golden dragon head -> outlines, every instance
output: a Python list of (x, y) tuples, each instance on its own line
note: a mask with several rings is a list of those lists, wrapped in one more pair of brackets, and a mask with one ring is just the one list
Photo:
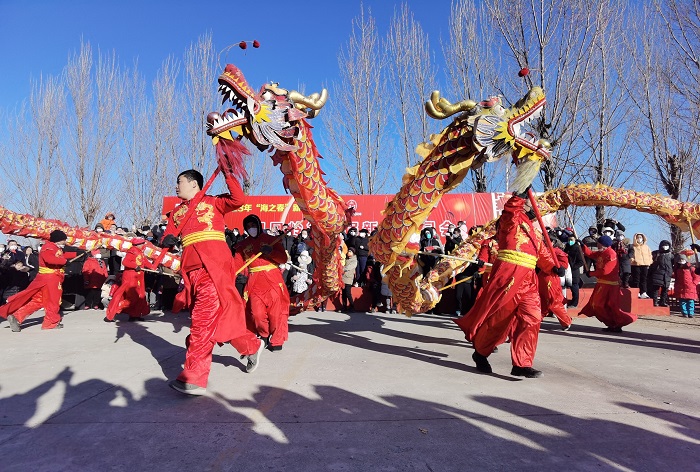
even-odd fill
[(509, 108), (502, 107), (500, 96), (493, 97), (478, 104), (470, 99), (453, 104), (441, 97), (439, 91), (434, 91), (425, 106), (428, 115), (437, 119), (443, 119), (459, 113), (456, 120), (467, 120), (466, 125), (472, 127), (473, 131), (472, 143), (485, 160), (492, 161), (499, 159), (510, 151), (516, 165), (528, 160), (542, 162), (551, 156), (551, 145), (547, 140), (541, 139), (530, 125), (539, 118), (546, 103), (544, 91), (539, 87), (533, 87), (526, 95)]
[(327, 100), (327, 93), (325, 89), (320, 93), (305, 96), (297, 92), (280, 88), (276, 83), (266, 84), (256, 93), (248, 83), (240, 69), (234, 65), (228, 64), (218, 80), (222, 103), (230, 102), (232, 107), (222, 113), (212, 112), (207, 117), (207, 132), (216, 143), (220, 137), (231, 140), (235, 138), (234, 134), (248, 139), (262, 150), (272, 147), (284, 151), (292, 151), (297, 148), (293, 141), (298, 132), (295, 122), (305, 118), (314, 118)]

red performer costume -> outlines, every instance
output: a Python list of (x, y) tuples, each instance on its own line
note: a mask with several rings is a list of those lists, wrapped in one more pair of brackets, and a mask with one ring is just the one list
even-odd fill
[[(265, 344), (246, 328), (245, 305), (235, 286), (235, 270), (234, 261), (225, 239), (224, 228), (224, 214), (240, 207), (244, 200), (244, 194), (236, 178), (226, 173), (225, 178), (230, 194), (215, 196), (205, 195), (197, 205), (191, 218), (185, 222), (181, 232), (183, 251), (181, 259), (181, 273), (185, 286), (183, 303), (191, 309), (191, 326), (188, 338), (184, 369), (177, 379), (170, 383), (171, 387), (185, 394), (200, 395), (205, 393), (212, 360), (212, 354), (215, 343), (229, 343), (248, 359), (247, 371), (252, 372), (257, 366), (260, 353)], [(177, 195), (185, 201), (171, 213), (162, 243), (165, 247), (173, 245), (175, 239), (173, 234), (182, 223), (191, 201), (202, 187), (203, 179), (199, 171), (189, 170), (178, 175)]]
[(499, 246), (498, 245), (497, 235), (494, 236), (483, 241), (482, 242), (478, 255), (478, 259), (492, 265), (485, 265), (482, 269), (482, 287), (485, 286), (492, 271), (492, 266), (497, 258)]
[(9, 298), (6, 305), (0, 307), (0, 316), (8, 319), (13, 333), (21, 330), (20, 325), (28, 316), (44, 307), (45, 315), (42, 324), (42, 329), (63, 328), (59, 311), (62, 294), (62, 285), (64, 278), (64, 267), (68, 261), (78, 254), (74, 252), (63, 252), (63, 247), (67, 238), (66, 234), (59, 230), (50, 233), (50, 241), (44, 244), (39, 253), (39, 271), (36, 277), (26, 289)]
[(580, 313), (588, 317), (593, 316), (606, 325), (605, 331), (616, 332), (622, 332), (622, 327), (632, 323), (637, 320), (637, 316), (621, 310), (619, 306), (621, 295), (619, 284), (619, 266), (616, 252), (611, 248), (612, 240), (608, 235), (602, 235), (597, 242), (600, 251), (593, 251), (584, 245), (582, 247), (585, 256), (595, 261), (595, 270), (591, 272), (591, 276), (597, 277), (597, 281), (589, 301)]
[(100, 249), (92, 251), (91, 256), (93, 257), (88, 257), (83, 264), (82, 273), (84, 281), (84, 288), (87, 290), (85, 304), (86, 309), (99, 309), (101, 294), (101, 289), (108, 277), (107, 263), (102, 258)]
[(497, 234), (499, 247), (498, 257), (493, 266), (489, 281), (476, 301), (475, 305), (466, 316), (455, 321), (466, 334), (466, 339), (473, 342), (475, 350), (473, 357), (480, 371), (490, 373), (491, 369), (487, 358), (506, 337), (513, 322), (514, 323), (511, 342), (512, 374), (528, 377), (539, 377), (542, 373), (532, 368), (541, 320), (541, 312), (535, 270), (536, 265), (549, 272), (556, 268), (550, 252), (536, 232), (529, 214), (531, 210), (526, 213), (525, 208), (527, 201), (519, 195), (515, 195), (508, 200), (501, 215)]
[(129, 315), (129, 321), (134, 321), (150, 313), (150, 306), (146, 298), (144, 274), (142, 271), (143, 268), (154, 270), (155, 268), (152, 262), (146, 257), (138, 246), (145, 243), (144, 238), (132, 238), (132, 247), (128, 249), (126, 254), (122, 261), (124, 269), (122, 274), (121, 283), (114, 293), (112, 298), (107, 308), (105, 321), (113, 321), (115, 317), (118, 313), (125, 313)]
[[(541, 303), (541, 312), (544, 317), (551, 311), (560, 323), (561, 327), (565, 330), (569, 329), (572, 323), (572, 318), (568, 315), (564, 303), (564, 299), (559, 274), (552, 274), (545, 270), (540, 270), (538, 274), (539, 292)], [(568, 256), (564, 251), (555, 246), (554, 250), (557, 260), (557, 265), (561, 268), (567, 269), (568, 265)]]
[(248, 281), (246, 287), (249, 319), (260, 337), (268, 340), (268, 348), (272, 351), (281, 350), (283, 344), (288, 338), (288, 323), (290, 299), (288, 291), (278, 265), (287, 263), (287, 254), (280, 239), (270, 235), (262, 233), (262, 225), (258, 216), (254, 215), (247, 215), (243, 222), (244, 228), (250, 236), (236, 244), (236, 266), (241, 266), (260, 253), (262, 254), (248, 265)]

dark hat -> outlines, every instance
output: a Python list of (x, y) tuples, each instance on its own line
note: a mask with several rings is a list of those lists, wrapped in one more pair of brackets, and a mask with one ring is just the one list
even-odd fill
[(612, 240), (609, 236), (605, 235), (603, 235), (596, 241), (599, 243), (603, 246), (606, 247), (610, 247), (612, 244)]
[(55, 230), (50, 233), (50, 236), (49, 241), (54, 243), (67, 240), (67, 234), (60, 230)]

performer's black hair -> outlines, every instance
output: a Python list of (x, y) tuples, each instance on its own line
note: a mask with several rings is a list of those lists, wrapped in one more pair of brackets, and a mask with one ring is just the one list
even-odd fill
[(203, 175), (195, 169), (190, 169), (180, 173), (177, 177), (185, 177), (189, 181), (195, 180), (198, 184), (200, 191), (203, 187), (204, 183)]

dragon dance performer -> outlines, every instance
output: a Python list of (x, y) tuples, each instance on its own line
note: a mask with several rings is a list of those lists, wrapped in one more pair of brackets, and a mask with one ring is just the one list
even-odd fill
[(514, 194), (505, 205), (499, 222), (498, 235), (499, 251), (488, 282), (482, 290), (474, 306), (467, 315), (454, 321), (465, 332), (467, 341), (472, 341), (475, 351), (472, 357), (479, 371), (486, 373), (493, 372), (487, 358), (512, 330), (511, 345), (512, 370), (511, 375), (533, 378), (540, 377), (542, 373), (532, 367), (537, 345), (541, 316), (540, 302), (535, 271), (537, 264), (542, 270), (564, 274), (565, 270), (557, 267), (547, 247), (537, 233), (531, 220), (536, 217), (527, 198), (527, 189), (524, 193)]
[[(550, 273), (544, 270), (540, 270), (538, 274), (538, 279), (539, 293), (541, 301), (541, 313), (544, 316), (551, 312), (558, 320), (563, 330), (568, 331), (572, 323), (572, 319), (567, 313), (563, 303), (564, 299), (559, 275)], [(555, 245), (554, 251), (557, 259), (557, 265), (561, 268), (565, 269), (569, 266), (568, 259), (568, 255), (559, 247)]]
[(121, 262), (124, 268), (120, 285), (114, 294), (107, 308), (105, 321), (113, 322), (117, 313), (125, 313), (129, 315), (129, 321), (135, 321), (146, 315), (150, 314), (150, 306), (146, 298), (144, 274), (142, 268), (154, 270), (154, 265), (143, 253), (139, 246), (145, 244), (146, 240), (139, 237), (135, 237), (130, 240), (132, 244)]
[(243, 226), (249, 237), (237, 243), (235, 260), (237, 267), (243, 266), (258, 254), (262, 254), (248, 265), (249, 278), (246, 287), (249, 320), (260, 338), (267, 340), (268, 349), (275, 351), (281, 350), (283, 344), (288, 338), (288, 323), (290, 300), (289, 294), (281, 273), (279, 266), (287, 262), (287, 254), (280, 238), (263, 233), (261, 219), (256, 215), (252, 214), (245, 217), (243, 221)]
[(637, 316), (620, 309), (619, 302), (622, 295), (619, 285), (619, 266), (616, 252), (612, 248), (612, 239), (606, 234), (597, 239), (598, 251), (593, 251), (583, 244), (584, 255), (594, 261), (595, 269), (590, 275), (597, 278), (597, 282), (592, 293), (589, 301), (580, 313), (588, 317), (593, 316), (606, 325), (605, 331), (622, 333), (622, 327), (630, 324), (637, 320)]
[(42, 330), (63, 328), (59, 311), (62, 294), (62, 285), (64, 278), (64, 267), (69, 260), (77, 256), (76, 252), (62, 252), (68, 236), (62, 231), (54, 229), (49, 236), (49, 242), (45, 243), (39, 252), (39, 272), (33, 282), (24, 290), (9, 298), (6, 305), (0, 307), (0, 316), (7, 319), (13, 332), (21, 332), (21, 323), (30, 315), (43, 307), (46, 312), (42, 324)]
[[(191, 326), (188, 338), (184, 369), (177, 378), (169, 384), (173, 389), (188, 395), (203, 395), (206, 391), (215, 343), (230, 343), (242, 355), (247, 357), (247, 372), (253, 372), (257, 367), (264, 342), (246, 327), (245, 305), (235, 287), (235, 272), (234, 261), (225, 239), (224, 214), (240, 207), (244, 201), (244, 194), (237, 179), (228, 172), (223, 172), (230, 194), (214, 196), (205, 195), (193, 210), (192, 217), (185, 221), (181, 233), (182, 244), (181, 273), (186, 288), (181, 294), (184, 298), (184, 304), (191, 308)], [(178, 243), (175, 235), (186, 215), (191, 201), (203, 187), (203, 175), (195, 170), (187, 170), (178, 175), (176, 193), (184, 202), (171, 212), (161, 245), (170, 248)]]

